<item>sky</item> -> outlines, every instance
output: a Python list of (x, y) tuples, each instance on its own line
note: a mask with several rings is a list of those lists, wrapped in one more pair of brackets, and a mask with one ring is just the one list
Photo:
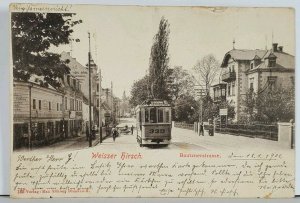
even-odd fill
[(272, 41), (279, 43), (279, 46), (283, 46), (285, 52), (295, 55), (294, 10), (286, 8), (215, 8), (193, 7), (163, 7), (129, 6), (72, 6), (71, 10), (77, 14), (75, 19), (82, 19), (84, 23), (74, 26), (73, 38), (80, 38), (80, 43), (73, 42), (72, 45), (62, 46), (56, 49), (60, 51), (71, 51), (73, 57), (77, 59), (83, 65), (87, 64), (88, 40), (88, 32), (91, 32), (91, 54), (97, 64), (101, 69), (103, 78), (102, 87), (110, 87), (111, 80), (113, 83), (114, 93), (121, 98), (124, 90), (129, 97), (131, 87), (134, 82), (144, 76), (149, 66), (149, 57), (154, 35), (157, 33), (159, 22), (162, 16), (166, 18), (170, 24), (169, 49), (170, 67), (180, 66), (192, 72), (193, 65), (204, 56), (208, 54), (213, 54), (221, 62), (226, 52), (230, 51), (233, 47), (233, 38), (235, 41), (235, 49), (260, 49), (271, 48)]

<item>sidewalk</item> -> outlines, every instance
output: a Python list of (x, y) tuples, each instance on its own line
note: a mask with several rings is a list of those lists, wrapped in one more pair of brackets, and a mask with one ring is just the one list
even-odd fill
[(211, 149), (216, 150), (237, 150), (241, 149), (258, 150), (266, 149), (279, 150), (293, 150), (282, 147), (282, 145), (276, 141), (258, 138), (253, 138), (241, 136), (237, 136), (228, 134), (214, 133), (214, 136), (208, 136), (206, 133), (205, 136), (199, 135), (192, 130), (185, 129), (173, 127), (172, 132), (172, 141), (183, 140), (182, 136), (185, 136), (184, 140), (188, 143), (200, 145), (209, 150)]

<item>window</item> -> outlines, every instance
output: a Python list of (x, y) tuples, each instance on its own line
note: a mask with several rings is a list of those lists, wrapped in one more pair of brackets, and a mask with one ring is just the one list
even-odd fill
[(226, 96), (226, 89), (222, 89), (222, 94), (221, 92), (222, 96)]
[(228, 86), (228, 96), (232, 95), (231, 94), (231, 84), (229, 82), (227, 86)]
[(97, 99), (97, 107), (99, 107), (99, 99)]
[(158, 123), (162, 123), (163, 121), (163, 109), (158, 109)]
[(235, 72), (235, 68), (233, 64), (232, 67), (232, 72)]
[(232, 95), (235, 95), (235, 82), (233, 82), (232, 85)]
[(168, 123), (170, 122), (170, 118), (169, 120), (170, 117), (170, 114), (168, 109), (166, 109), (165, 114), (165, 122)]
[(252, 62), (250, 65), (250, 69), (253, 69), (254, 65)]
[(275, 67), (276, 63), (276, 59), (269, 59), (269, 67)]
[(69, 109), (68, 108), (67, 101), (67, 97), (65, 97), (65, 110)]
[(149, 113), (148, 109), (145, 109), (145, 122), (149, 122)]
[(97, 84), (97, 92), (99, 92), (99, 84)]
[(49, 102), (49, 110), (51, 110), (51, 102)]
[(73, 79), (73, 85), (75, 89), (76, 87), (76, 79)]
[(39, 100), (39, 110), (41, 110), (41, 100)]
[(71, 99), (70, 97), (70, 110), (73, 111), (74, 111), (75, 103), (74, 104), (74, 99)]
[(254, 89), (254, 78), (250, 78), (250, 79), (249, 83), (250, 81), (249, 85), (250, 91), (253, 91)]
[(36, 99), (33, 99), (33, 105), (32, 103), (33, 109), (36, 109)]
[(150, 123), (157, 123), (156, 112), (156, 108), (150, 108)]
[(59, 103), (57, 103), (57, 111), (59, 111)]
[(139, 111), (138, 115), (137, 113), (138, 119), (137, 120), (141, 123), (142, 122), (141, 115), (141, 111)]

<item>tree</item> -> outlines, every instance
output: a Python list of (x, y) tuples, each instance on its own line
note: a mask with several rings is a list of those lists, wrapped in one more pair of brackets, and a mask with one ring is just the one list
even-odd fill
[(174, 69), (170, 69), (172, 73), (169, 76), (171, 80), (169, 87), (170, 98), (173, 100), (175, 100), (179, 98), (188, 96), (192, 96), (194, 84), (192, 76), (185, 70), (180, 66), (176, 66)]
[(160, 99), (164, 99), (168, 100), (168, 94), (167, 81), (170, 72), (168, 71), (169, 67), (169, 63), (168, 48), (169, 45), (168, 40), (170, 31), (169, 28), (169, 24), (167, 20), (163, 17), (160, 21), (158, 33), (154, 36), (154, 41), (151, 49), (150, 60), (149, 72), (150, 94), (153, 98)]
[(209, 95), (209, 91), (212, 83), (214, 82), (217, 75), (218, 75), (219, 69), (219, 63), (215, 57), (214, 55), (210, 54), (205, 56), (200, 60), (199, 60), (193, 68), (197, 75), (198, 76), (193, 78), (199, 83), (197, 84), (205, 86), (206, 94)]
[(226, 108), (228, 112), (227, 118), (234, 118), (235, 114), (234, 106), (230, 105), (226, 100), (219, 102), (214, 103), (212, 98), (208, 95), (202, 98), (203, 120), (203, 121), (207, 121), (208, 119), (212, 119), (220, 117), (220, 109), (224, 109)]
[(270, 86), (270, 87), (263, 91), (259, 89), (258, 93), (252, 92), (251, 91), (247, 93), (245, 98), (243, 102), (244, 106), (244, 113), (248, 114), (248, 122), (258, 121), (256, 122), (273, 123), (279, 121), (284, 121), (288, 122), (295, 117), (295, 97), (294, 88), (289, 89), (285, 89), (280, 87), (274, 87)]
[[(54, 87), (59, 87), (60, 84), (58, 79), (63, 77), (63, 75), (69, 73), (69, 69), (67, 66), (68, 61), (61, 61), (59, 54), (49, 52), (49, 48), (52, 46), (58, 46), (62, 44), (67, 44), (71, 41), (70, 37), (73, 31), (72, 27), (81, 22), (81, 20), (75, 21), (71, 20), (74, 14), (46, 13), (12, 13), (11, 21), (12, 23), (12, 47), (13, 69), (13, 75), (16, 80), (28, 81), (32, 75), (42, 76), (46, 84), (50, 84)], [(80, 41), (77, 38), (76, 41)]]
[(284, 89), (280, 87), (276, 87), (268, 91), (262, 92), (263, 93), (257, 95), (256, 102), (256, 110), (257, 108), (256, 116), (255, 120), (263, 122), (271, 122), (269, 123), (280, 121), (284, 121), (289, 122), (292, 118), (294, 121), (295, 113), (295, 101), (294, 96), (295, 98), (294, 90), (292, 89)]
[(148, 84), (149, 76), (146, 75), (141, 79), (137, 81), (132, 85), (131, 92), (131, 97), (129, 102), (132, 107), (134, 107), (138, 105), (143, 103), (148, 97)]
[(197, 101), (190, 95), (184, 97), (180, 97), (174, 101), (174, 112), (175, 120), (181, 122), (194, 123), (192, 122), (198, 121), (199, 117), (199, 105)]

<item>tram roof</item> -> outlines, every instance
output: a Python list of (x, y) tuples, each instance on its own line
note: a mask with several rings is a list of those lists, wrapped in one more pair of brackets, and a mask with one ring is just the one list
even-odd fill
[(165, 100), (159, 100), (155, 99), (153, 100), (145, 100), (142, 104), (137, 106), (136, 108), (145, 107), (149, 107), (153, 106), (160, 107), (170, 107), (171, 105)]

